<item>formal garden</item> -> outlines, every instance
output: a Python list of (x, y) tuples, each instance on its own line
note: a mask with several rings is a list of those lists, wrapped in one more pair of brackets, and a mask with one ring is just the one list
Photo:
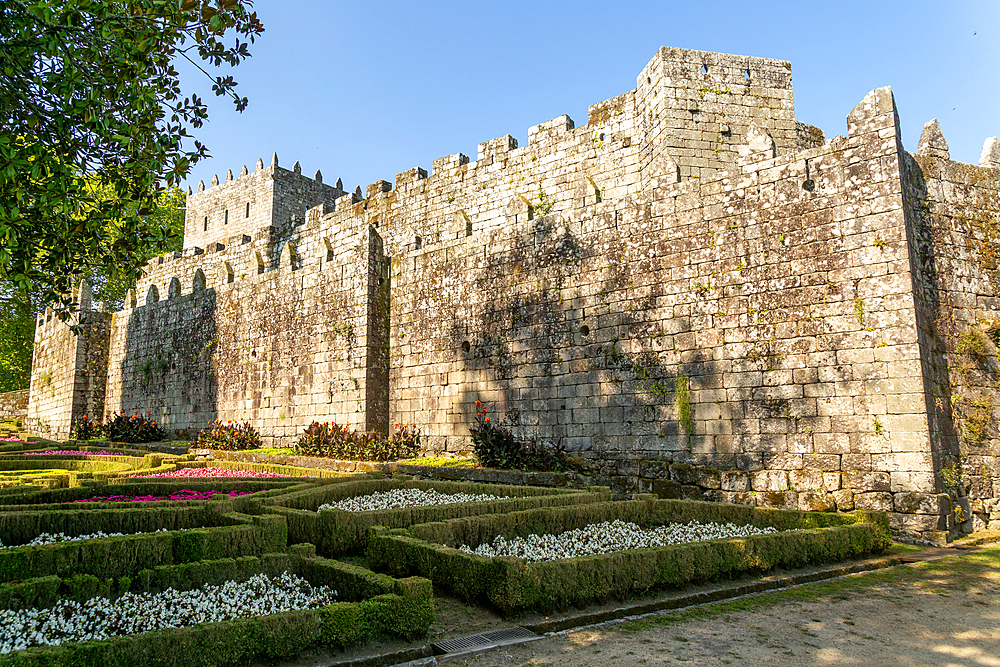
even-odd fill
[[(705, 584), (868, 557), (891, 547), (888, 518), (878, 512), (817, 513), (662, 498), (650, 493), (625, 497), (601, 486), (574, 488), (421, 478), (404, 472), (433, 468), (436, 460), (416, 460), (420, 436), (416, 426), (395, 427), (388, 435), (360, 434), (335, 424), (312, 424), (290, 451), (261, 449), (258, 433), (248, 425), (216, 423), (189, 442), (166, 441), (150, 417), (118, 414), (106, 425), (82, 421), (75, 440), (57, 443), (29, 436), (7, 421), (0, 451), (0, 665), (222, 665), (291, 660), (305, 652), (325, 651), (334, 656), (373, 641), (397, 645), (425, 641), (437, 610), (477, 609), (508, 625), (532, 615), (578, 612)], [(563, 464), (558, 453), (545, 460), (501, 425), (473, 432), (469, 448), (476, 454), (448, 472), (488, 471), (501, 468), (556, 470)], [(354, 456), (371, 469), (346, 472), (323, 465)], [(225, 460), (234, 452), (253, 453), (254, 461)], [(291, 455), (304, 466), (282, 464)]]

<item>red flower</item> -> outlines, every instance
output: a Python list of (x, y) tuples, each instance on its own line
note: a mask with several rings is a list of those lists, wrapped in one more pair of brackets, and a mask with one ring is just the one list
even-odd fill
[(477, 400), (475, 402), (476, 406), (481, 406), (481, 401)]
[(486, 418), (485, 420), (486, 422), (490, 422), (490, 418)]
[(484, 414), (488, 413), (488, 409), (484, 406), (482, 409), (483, 414)]

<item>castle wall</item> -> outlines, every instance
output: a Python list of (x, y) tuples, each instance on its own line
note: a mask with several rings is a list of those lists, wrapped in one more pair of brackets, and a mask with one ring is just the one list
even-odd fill
[[(467, 448), (477, 399), (517, 417), (522, 432), (591, 462), (602, 474), (650, 478), (665, 476), (671, 464), (709, 466), (731, 471), (712, 493), (716, 499), (805, 509), (864, 508), (890, 511), (899, 530), (912, 509), (895, 505), (896, 499), (936, 499), (903, 205), (896, 111), (888, 88), (867, 97), (849, 117), (850, 134), (818, 148), (751, 164), (713, 180), (661, 181), (656, 189), (523, 222), (508, 217), (502, 229), (403, 254), (393, 265), (390, 419), (426, 425), (430, 447), (453, 451)], [(916, 534), (939, 529), (939, 515), (929, 513), (906, 524)]]
[(0, 393), (0, 420), (11, 420), (23, 422), (27, 415), (27, 407), (30, 393), (28, 389), (24, 389)]
[(936, 471), (941, 487), (950, 492), (952, 522), (966, 523), (966, 529), (1000, 528), (1000, 436), (997, 425), (1000, 370), (997, 354), (1000, 331), (1000, 267), (997, 256), (1000, 227), (1000, 169), (957, 163), (944, 156), (907, 155), (906, 183), (907, 209), (915, 230), (914, 246), (915, 264), (920, 267), (914, 289), (921, 314), (921, 342), (927, 379), (926, 407), (932, 426)]
[(211, 243), (246, 234), (251, 235), (261, 229), (284, 224), (294, 219), (302, 223), (306, 210), (322, 203), (332, 206), (335, 199), (345, 193), (339, 188), (323, 184), (321, 174), (318, 180), (302, 176), (298, 163), (290, 170), (279, 167), (276, 156), (267, 168), (259, 159), (255, 171), (247, 173), (246, 166), (234, 179), (230, 170), (224, 182), (215, 181), (207, 190), (201, 182), (196, 193), (189, 193), (186, 206), (184, 248), (189, 250), (195, 247), (205, 248)]
[[(637, 128), (642, 135), (640, 169), (654, 178), (675, 164), (681, 179), (699, 178), (712, 181), (717, 173), (756, 153), (768, 157), (787, 153), (799, 146), (793, 103), (791, 65), (788, 61), (662, 47), (638, 76), (635, 97)], [(770, 136), (761, 135), (758, 143), (751, 147), (746, 140), (752, 124)]]
[[(638, 76), (636, 89), (591, 106), (584, 126), (563, 115), (529, 129), (525, 147), (508, 134), (479, 144), (475, 161), (459, 153), (434, 160), (432, 174), (416, 167), (352, 193), (272, 164), (189, 194), (184, 250), (154, 259), (111, 323), (105, 411), (150, 411), (169, 429), (190, 434), (217, 419), (250, 422), (273, 444), (289, 444), (314, 419), (385, 430), (391, 422), (418, 424), (430, 452), (466, 452), (477, 399), (511, 421), (518, 434), (567, 451), (583, 477), (623, 493), (654, 490), (662, 494), (811, 510), (884, 509), (897, 535), (939, 541), (948, 533), (1000, 521), (997, 505), (998, 436), (995, 416), (1000, 268), (994, 252), (1000, 209), (997, 170), (950, 163), (943, 137), (931, 133), (920, 155), (903, 152), (894, 100), (888, 87), (874, 90), (847, 116), (848, 134), (824, 143), (823, 133), (794, 119), (789, 62), (662, 48)], [(100, 393), (79, 371), (96, 363), (65, 336), (65, 326), (40, 322), (29, 412), (55, 433), (87, 408), (76, 397)]]
[(107, 383), (109, 328), (111, 315), (92, 305), (89, 286), (84, 281), (74, 295), (79, 309), (66, 324), (55, 317), (51, 309), (38, 316), (33, 351), (29, 401), (27, 406), (26, 427), (36, 434), (52, 438), (65, 439), (71, 436), (73, 426), (80, 417), (100, 418), (103, 414)]
[(254, 237), (229, 239), (231, 244), (212, 244), (208, 252), (164, 258), (139, 284), (140, 294), (154, 286), (161, 299), (140, 302), (115, 315), (112, 327), (108, 410), (151, 411), (167, 429), (192, 435), (216, 419), (251, 422), (269, 442), (293, 438), (314, 420), (349, 423), (361, 429), (386, 428), (385, 381), (380, 382), (373, 353), (384, 355), (385, 339), (371, 340), (385, 328), (369, 322), (378, 302), (372, 295), (384, 282), (380, 239), (373, 229), (319, 229), (321, 209), (311, 211), (309, 220), (285, 231), (291, 239), (276, 246), (270, 243), (271, 229), (258, 230)]

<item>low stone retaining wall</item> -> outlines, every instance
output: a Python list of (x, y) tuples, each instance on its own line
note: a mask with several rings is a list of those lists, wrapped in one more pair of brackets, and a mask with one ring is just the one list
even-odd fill
[(663, 498), (717, 501), (763, 507), (817, 511), (877, 510), (888, 513), (894, 537), (905, 540), (941, 544), (973, 530), (1000, 529), (1000, 503), (979, 501), (969, 502), (968, 498), (946, 494), (924, 494), (891, 490), (888, 473), (845, 471), (832, 472), (810, 469), (775, 471), (722, 470), (660, 461), (623, 462), (617, 466), (609, 462), (597, 471), (583, 468), (557, 473), (539, 473), (471, 468), (448, 468), (399, 464), (345, 461), (289, 455), (263, 455), (247, 452), (191, 450), (202, 457), (236, 461), (267, 462), (351, 472), (383, 471), (410, 474), (418, 478), (536, 486), (583, 488), (594, 486), (609, 486), (616, 498), (628, 498), (637, 493), (654, 493)]
[(15, 391), (0, 393), (0, 420), (14, 420), (23, 422), (27, 415), (27, 411), (29, 396), (29, 390), (25, 389)]

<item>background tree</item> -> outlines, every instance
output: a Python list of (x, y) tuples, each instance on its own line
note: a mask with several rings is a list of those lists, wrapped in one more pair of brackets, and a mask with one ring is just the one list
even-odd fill
[[(0, 392), (26, 389), (29, 385), (36, 316), (47, 305), (42, 290), (34, 290), (24, 295), (11, 281), (0, 279)], [(140, 249), (140, 257), (144, 261), (168, 251), (182, 249), (185, 195), (180, 188), (173, 186), (160, 191), (152, 210), (146, 216), (151, 223), (171, 232), (165, 244), (150, 244)], [(108, 271), (104, 266), (96, 266), (86, 275), (96, 300), (103, 301), (108, 310), (119, 310), (123, 307), (125, 294), (135, 283), (120, 272)], [(92, 184), (90, 195), (97, 198), (114, 196), (109, 192), (102, 191)], [(111, 230), (102, 230), (101, 238), (115, 238), (118, 232)]]
[[(53, 303), (64, 320), (73, 307), (68, 296), (74, 283), (86, 275), (101, 275), (110, 290), (132, 283), (151, 248), (158, 252), (168, 248), (172, 235), (170, 222), (153, 213), (164, 200), (163, 186), (176, 186), (208, 151), (189, 134), (207, 119), (207, 106), (197, 95), (184, 96), (173, 61), (186, 58), (213, 79), (214, 93), (231, 97), (240, 111), (248, 102), (235, 94), (233, 77), (212, 76), (205, 68), (238, 65), (249, 53), (246, 45), (264, 30), (252, 9), (252, 0), (6, 0), (0, 4), (0, 187), (0, 294), (22, 309)], [(229, 32), (236, 35), (235, 44), (227, 47), (222, 41)]]

